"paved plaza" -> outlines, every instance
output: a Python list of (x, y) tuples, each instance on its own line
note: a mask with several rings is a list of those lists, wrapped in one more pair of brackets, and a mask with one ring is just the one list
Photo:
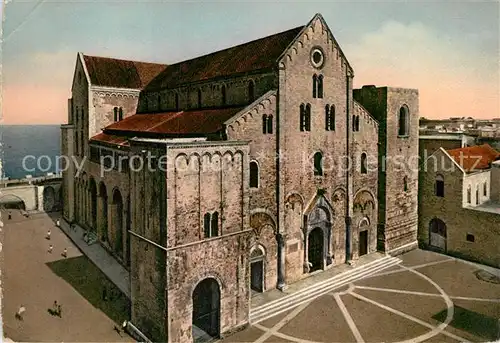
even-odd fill
[[(3, 235), (2, 287), (3, 293), (2, 305), (4, 332), (5, 336), (17, 342), (30, 341), (50, 341), (111, 342), (134, 341), (128, 336), (113, 330), (115, 325), (119, 326), (122, 321), (129, 318), (129, 301), (86, 256), (83, 256), (62, 231), (55, 226), (56, 217), (51, 218), (46, 214), (33, 214), (28, 218), (24, 217), (17, 211), (12, 211), (13, 218), (9, 221), (4, 210), (1, 217), (4, 222)], [(48, 314), (55, 300), (62, 305), (62, 318)], [(15, 320), (15, 314), (22, 303), (26, 308), (23, 321)], [(104, 285), (105, 285), (108, 301), (102, 301)], [(48, 229), (51, 229), (51, 240), (45, 239)], [(67, 248), (67, 257), (60, 256), (64, 248)], [(53, 253), (48, 253), (49, 243), (53, 245)]]
[[(310, 302), (263, 321), (224, 339), (223, 342), (378, 342), (483, 342), (496, 340), (498, 336), (500, 312), (500, 287), (498, 270), (476, 265), (432, 252), (418, 250), (399, 256), (402, 263), (324, 295)], [(5, 212), (2, 216), (5, 224), (3, 231), (3, 264), (2, 273), (4, 334), (15, 341), (65, 341), (108, 342), (133, 341), (130, 337), (118, 334), (113, 328), (129, 316), (129, 301), (87, 257), (82, 255), (63, 232), (54, 225), (56, 218), (41, 213), (26, 218), (13, 211), (13, 218), (9, 221)], [(62, 304), (62, 318), (52, 316), (47, 312), (55, 299)], [(23, 321), (15, 320), (14, 315), (21, 303), (27, 308)], [(107, 285), (108, 294), (115, 292), (113, 301), (102, 301), (103, 284)], [(66, 246), (69, 255), (65, 259), (61, 253)], [(48, 228), (52, 232), (50, 241), (45, 238)], [(46, 252), (50, 243), (54, 246), (52, 254)]]
[(382, 272), (326, 294), (310, 302), (252, 326), (225, 339), (224, 342), (254, 342), (258, 343), (281, 342), (406, 342), (410, 343), (427, 342), (477, 342), (496, 341), (498, 336), (500, 313), (500, 285), (494, 275), (498, 276), (498, 270), (490, 268), (483, 272), (478, 266), (428, 251), (416, 250), (400, 256), (402, 263)]

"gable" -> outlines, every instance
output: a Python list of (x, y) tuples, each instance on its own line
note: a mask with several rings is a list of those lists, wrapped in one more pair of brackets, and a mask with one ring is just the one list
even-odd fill
[(290, 44), (284, 52), (279, 56), (278, 60), (280, 68), (285, 68), (287, 62), (292, 60), (304, 46), (304, 42), (311, 40), (314, 34), (320, 32), (325, 35), (329, 49), (342, 60), (342, 68), (347, 68), (347, 71), (352, 78), (354, 75), (353, 70), (339, 45), (321, 14), (317, 13), (310, 21), (307, 25), (303, 27), (296, 37)]

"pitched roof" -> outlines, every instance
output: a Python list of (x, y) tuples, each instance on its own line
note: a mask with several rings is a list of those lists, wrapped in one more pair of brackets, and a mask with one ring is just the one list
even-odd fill
[(219, 132), (223, 127), (223, 123), (243, 108), (241, 106), (236, 108), (206, 109), (199, 110), (142, 114), (136, 114), (116, 123), (112, 124), (104, 129), (106, 134), (119, 135), (124, 133), (131, 134), (138, 134), (142, 133), (182, 135), (185, 134), (209, 134)]
[(487, 144), (483, 144), (483, 145), (447, 150), (447, 152), (466, 172), (470, 172), (478, 170), (486, 169), (490, 168), (492, 162), (500, 159), (500, 153)]
[(289, 30), (229, 48), (206, 55), (174, 64), (170, 65), (153, 80), (146, 88), (153, 90), (159, 88), (173, 88), (182, 84), (206, 80), (218, 77), (230, 76), (229, 75), (273, 68), (276, 62), (279, 57), (305, 26), (301, 26)]
[(96, 141), (106, 143), (123, 146), (129, 146), (128, 140), (127, 137), (103, 133), (100, 133), (90, 139), (93, 141)]
[(83, 55), (85, 64), (90, 77), (90, 81), (92, 85), (122, 88), (142, 89), (155, 77), (166, 68), (166, 65), (162, 64), (133, 61), (102, 57)]

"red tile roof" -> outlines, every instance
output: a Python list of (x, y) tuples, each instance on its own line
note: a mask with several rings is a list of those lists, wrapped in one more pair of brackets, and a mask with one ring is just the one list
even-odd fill
[(146, 88), (153, 90), (159, 88), (173, 88), (183, 84), (200, 81), (242, 73), (266, 69), (270, 69), (274, 67), (278, 58), (305, 26), (301, 26), (296, 28), (269, 36), (196, 58), (170, 65), (151, 82)]
[(125, 88), (142, 89), (155, 77), (167, 67), (163, 64), (150, 63), (124, 60), (109, 58), (83, 55), (85, 64), (91, 80), (91, 84), (101, 86), (121, 88)]
[(223, 123), (242, 109), (242, 106), (237, 108), (207, 109), (188, 111), (141, 114), (136, 114), (116, 123), (112, 124), (104, 129), (105, 133), (110, 134), (116, 134), (121, 133), (134, 134), (147, 133), (172, 135), (195, 134), (209, 134), (219, 132), (223, 127)]
[(500, 153), (487, 144), (482, 145), (448, 150), (447, 149), (447, 153), (467, 172), (471, 172), (477, 170), (488, 169), (493, 161), (500, 159)]
[(101, 142), (117, 145), (124, 146), (129, 146), (128, 139), (127, 137), (113, 135), (111, 134), (101, 133), (91, 138), (92, 141), (96, 141)]

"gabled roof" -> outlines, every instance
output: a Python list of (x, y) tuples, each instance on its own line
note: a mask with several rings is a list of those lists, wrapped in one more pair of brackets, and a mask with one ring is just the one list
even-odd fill
[(282, 53), (301, 31), (304, 26), (300, 26), (289, 30), (229, 48), (192, 59), (170, 65), (149, 84), (146, 88), (152, 90), (160, 88), (173, 88), (183, 84), (206, 80), (219, 77), (224, 77), (234, 74), (245, 73), (259, 70), (272, 69), (276, 64), (277, 60)]
[(234, 108), (206, 109), (188, 111), (170, 112), (143, 114), (137, 114), (124, 119), (109, 126), (104, 129), (104, 134), (119, 136), (125, 134), (135, 134), (139, 135), (142, 133), (172, 135), (186, 135), (199, 134), (204, 135), (218, 132), (223, 129), (225, 121), (241, 110), (242, 107)]
[(453, 149), (446, 151), (454, 160), (457, 164), (461, 166), (466, 172), (471, 172), (490, 168), (492, 162), (500, 159), (500, 153), (487, 144), (483, 144), (483, 145)]
[(162, 64), (133, 61), (102, 57), (83, 55), (84, 60), (90, 79), (91, 85), (120, 88), (142, 89), (156, 76), (168, 66)]

